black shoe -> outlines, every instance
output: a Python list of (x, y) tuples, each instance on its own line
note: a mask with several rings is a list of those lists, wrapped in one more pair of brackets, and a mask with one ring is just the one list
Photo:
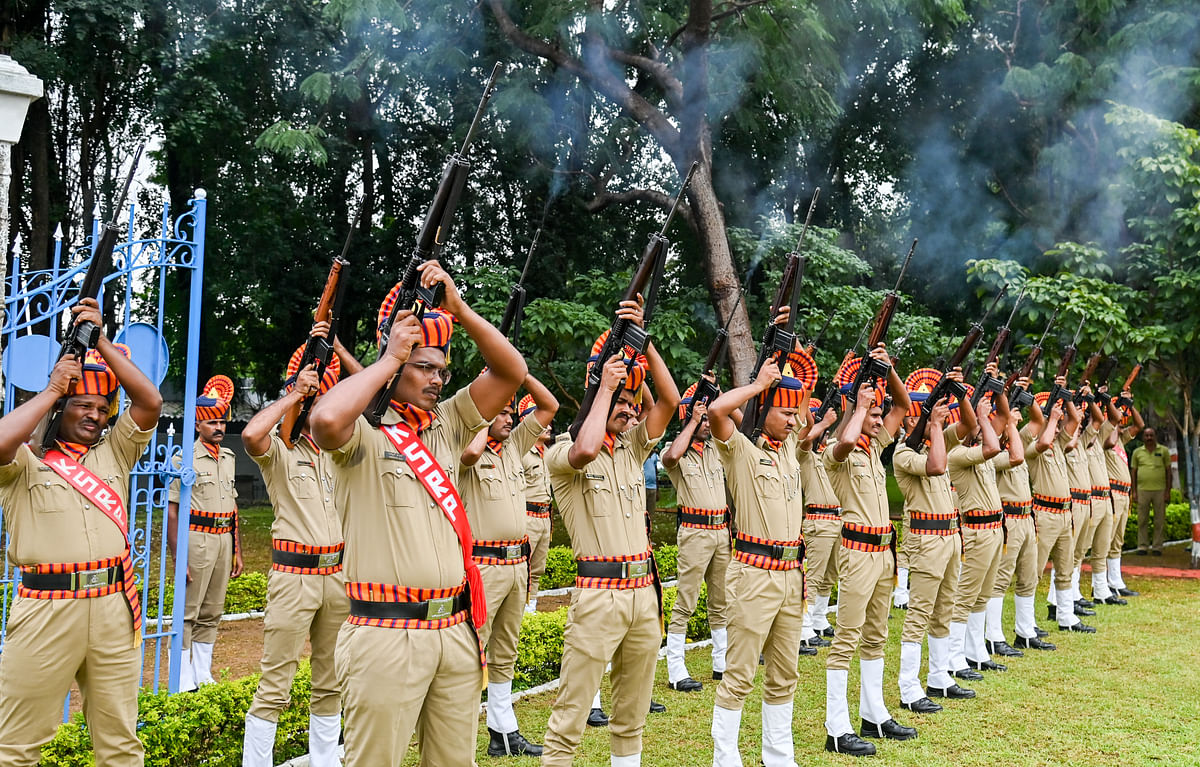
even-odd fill
[(1034, 650), (1056, 650), (1056, 645), (1042, 640), (1039, 638), (1027, 638), (1019, 636), (1015, 639), (1016, 647)]
[(1079, 622), (1069, 626), (1059, 626), (1059, 631), (1069, 631), (1081, 633), (1096, 633), (1097, 629), (1094, 627)]
[(798, 649), (798, 656), (817, 656), (819, 651), (816, 647), (812, 647), (807, 645), (802, 642)]
[(1038, 638), (1044, 638), (1049, 636), (1049, 632), (1043, 629), (1039, 626), (1035, 626), (1035, 633)]
[(664, 713), (667, 711), (666, 706), (662, 704), (655, 701), (651, 700), (649, 707), (649, 713)]
[(1075, 607), (1078, 608), (1088, 609), (1092, 608), (1096, 605), (1091, 601), (1081, 597), (1074, 602)]
[(692, 692), (701, 690), (703, 685), (689, 676), (674, 683), (668, 682), (668, 687), (673, 690), (681, 692)]
[(1126, 588), (1120, 588), (1116, 590), (1117, 594), (1122, 597), (1135, 597), (1140, 596), (1140, 592)]
[(587, 725), (593, 727), (606, 727), (609, 723), (609, 718), (603, 710), (602, 708), (591, 708), (587, 721)]
[(712, 673), (712, 680), (717, 683), (723, 679), (723, 671), (718, 671), (714, 670)]
[(931, 714), (939, 712), (943, 710), (942, 706), (934, 702), (928, 697), (922, 697), (910, 703), (901, 702), (901, 707), (916, 713), (923, 714)]
[(1057, 610), (1056, 606), (1052, 604), (1047, 604), (1047, 621), (1056, 621), (1057, 617)]
[(837, 737), (827, 736), (825, 750), (831, 752), (847, 754), (858, 757), (875, 755), (876, 751), (874, 744), (867, 742), (854, 733), (850, 732)]
[(806, 640), (801, 640), (801, 647), (806, 646), (814, 648), (831, 647), (831, 642), (818, 635)]
[(1162, 550), (1152, 550), (1151, 553), (1154, 556), (1162, 556), (1163, 554)]
[(1096, 614), (1095, 610), (1078, 606), (1076, 606), (1073, 611), (1076, 616), (1095, 616)]
[(901, 725), (892, 718), (880, 724), (867, 722), (864, 718), (861, 722), (861, 732), (864, 737), (884, 738), (901, 741), (916, 738), (917, 734), (916, 728)]
[(820, 634), (827, 638), (832, 638), (834, 635), (834, 629), (831, 625), (822, 630)]
[(977, 671), (967, 668), (952, 671), (952, 676), (967, 681), (980, 681), (984, 679), (983, 675)]
[(962, 699), (971, 699), (976, 697), (975, 691), (969, 688), (965, 688), (953, 683), (950, 687), (944, 688), (938, 688), (930, 686), (926, 688), (927, 695), (931, 698)]
[(1139, 548), (1135, 553), (1138, 555), (1143, 556), (1144, 556), (1150, 553), (1147, 549), (1143, 549)]
[(1097, 603), (1109, 605), (1128, 605), (1128, 601), (1122, 598), (1114, 593), (1105, 599), (1097, 600)]
[(968, 659), (968, 665), (972, 668), (978, 671), (995, 671), (999, 672), (1007, 670), (1007, 666), (995, 662), (990, 660), (980, 661), (976, 661)]
[(893, 605), (894, 608), (903, 610), (907, 610), (909, 605), (907, 601), (903, 603), (898, 605)]
[(1023, 657), (1024, 653), (1014, 648), (1005, 641), (1002, 640), (998, 641), (984, 641), (989, 654), (1005, 657)]
[(489, 756), (541, 756), (543, 752), (543, 746), (528, 742), (518, 730), (508, 733), (500, 733), (488, 727), (490, 739), (487, 751)]
[(764, 655), (760, 653), (760, 655), (758, 661), (758, 665), (762, 666), (765, 665), (765, 660)]

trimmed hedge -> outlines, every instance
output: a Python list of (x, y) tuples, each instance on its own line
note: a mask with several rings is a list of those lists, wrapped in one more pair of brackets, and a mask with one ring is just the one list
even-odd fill
[[(1189, 503), (1181, 501), (1169, 503), (1165, 508), (1165, 541), (1191, 540), (1191, 513)], [(1132, 504), (1125, 531), (1124, 544), (1126, 549), (1137, 548), (1138, 521), (1137, 506)], [(1148, 531), (1152, 538), (1154, 521), (1152, 516), (1148, 523)], [(1178, 490), (1173, 490), (1172, 499), (1178, 497)]]
[[(265, 609), (267, 593), (267, 574), (259, 572), (244, 572), (241, 576), (229, 580), (223, 610), (224, 614), (234, 614), (261, 611)], [(157, 589), (152, 585), (145, 598), (147, 614), (149, 618), (158, 618), (158, 602)], [(173, 582), (168, 582), (165, 587), (164, 611), (169, 615), (173, 607), (174, 587)]]
[[(565, 546), (553, 546), (548, 549), (546, 569), (540, 580), (539, 589), (546, 590), (573, 586), (576, 575), (576, 568), (573, 550)], [(657, 547), (654, 551), (660, 574), (665, 581), (676, 578), (678, 546), (666, 544)]]

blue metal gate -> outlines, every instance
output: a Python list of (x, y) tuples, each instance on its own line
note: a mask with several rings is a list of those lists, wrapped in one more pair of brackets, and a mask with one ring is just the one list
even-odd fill
[[(116, 317), (116, 340), (129, 344), (138, 367), (160, 385), (169, 370), (168, 345), (182, 355), (183, 388), (182, 433), (159, 429), (131, 475), (129, 516), (132, 558), (142, 597), (143, 624), (142, 683), (157, 692), (165, 681), (170, 691), (177, 692), (188, 550), (188, 525), (181, 523), (178, 538), (179, 555), (171, 568), (166, 545), (165, 529), (169, 483), (181, 478), (180, 509), (189, 509), (193, 477), (191, 441), (194, 427), (207, 196), (198, 188), (187, 210), (172, 220), (168, 202), (164, 200), (161, 215), (139, 223), (151, 236), (137, 237), (135, 205), (129, 205), (126, 239), (115, 247), (113, 272), (106, 278), (104, 292), (117, 310), (102, 306), (105, 317)], [(16, 256), (5, 299), (4, 338), (5, 414), (16, 406), (18, 389), (36, 392), (44, 388), (57, 357), (60, 324), (73, 304), (99, 238), (99, 215), (88, 244), (64, 255), (60, 238), (56, 240), (53, 269), (23, 273)], [(2, 653), (9, 606), (19, 573), (5, 558), (0, 580), (0, 649)], [(186, 285), (187, 303), (181, 308), (171, 291)], [(0, 520), (0, 540), (7, 551), (7, 533)], [(182, 456), (181, 470), (173, 468), (172, 457)], [(171, 605), (168, 592), (176, 595)]]

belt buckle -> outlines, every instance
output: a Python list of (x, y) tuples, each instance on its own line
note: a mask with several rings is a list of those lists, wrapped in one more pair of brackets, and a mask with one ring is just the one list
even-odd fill
[(231, 527), (233, 522), (233, 517), (222, 517), (214, 520), (213, 526), (217, 528), (222, 528)]
[(323, 553), (318, 555), (317, 567), (322, 568), (337, 566), (341, 560), (341, 551)]
[(779, 547), (780, 554), (778, 559), (782, 561), (796, 561), (799, 557), (799, 545), (784, 545)]
[(523, 554), (523, 547), (520, 543), (515, 545), (508, 545), (504, 547), (505, 558), (509, 560), (519, 559)]
[(879, 545), (884, 546), (889, 546), (893, 538), (894, 532), (888, 532), (880, 535), (880, 541)]
[(624, 563), (624, 577), (630, 579), (644, 577), (649, 574), (649, 560), (639, 560), (641, 561), (628, 562)]
[(426, 616), (426, 620), (436, 620), (448, 618), (452, 616), (454, 611), (453, 607), (454, 601), (454, 597), (446, 597), (428, 600), (428, 606)]
[(73, 590), (82, 590), (105, 587), (109, 585), (109, 570), (106, 568), (93, 570), (79, 571), (72, 573), (72, 582)]

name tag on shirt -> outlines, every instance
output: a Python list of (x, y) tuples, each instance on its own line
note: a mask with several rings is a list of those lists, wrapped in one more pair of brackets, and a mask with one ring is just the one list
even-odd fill
[(604, 481), (606, 477), (602, 474), (585, 473), (585, 479), (599, 481)]
[(764, 458), (760, 458), (758, 462), (762, 465), (774, 467), (776, 463), (771, 459)]
[(384, 451), (382, 456), (384, 460), (393, 460), (402, 462), (406, 461), (403, 455), (397, 452), (389, 451)]

